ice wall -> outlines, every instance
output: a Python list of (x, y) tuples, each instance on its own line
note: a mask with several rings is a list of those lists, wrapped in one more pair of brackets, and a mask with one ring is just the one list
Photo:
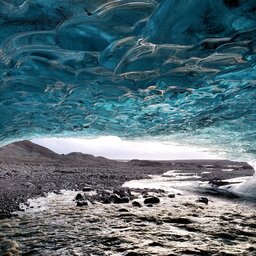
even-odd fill
[(224, 150), (237, 158), (255, 158), (256, 132), (256, 74), (255, 70), (256, 48), (256, 2), (252, 0), (158, 0), (123, 0), (119, 1), (87, 0), (66, 0), (62, 1), (46, 0), (0, 0), (0, 141), (5, 142), (20, 138), (29, 138), (39, 136), (63, 135), (67, 136), (116, 135), (129, 138), (146, 136), (176, 139), (180, 142), (211, 146)]

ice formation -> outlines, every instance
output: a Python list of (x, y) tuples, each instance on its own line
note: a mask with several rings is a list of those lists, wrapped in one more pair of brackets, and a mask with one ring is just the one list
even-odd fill
[(115, 135), (123, 137), (168, 137), (200, 144), (217, 146), (238, 157), (245, 155), (255, 158), (256, 132), (256, 69), (256, 2), (252, 0), (130, 0), (107, 1), (101, 0), (24, 0), (0, 0), (0, 139), (2, 143), (21, 138), (57, 135), (73, 136), (77, 134), (84, 136), (95, 135)]

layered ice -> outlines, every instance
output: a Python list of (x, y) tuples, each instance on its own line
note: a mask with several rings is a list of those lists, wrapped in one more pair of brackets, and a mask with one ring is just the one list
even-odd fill
[(114, 135), (127, 138), (152, 137), (175, 140), (189, 144), (196, 144), (215, 148), (226, 152), (235, 159), (255, 159), (256, 131), (256, 88), (255, 84), (256, 76), (255, 68), (256, 58), (256, 3), (252, 0), (245, 1), (241, 0), (161, 0), (121, 0), (117, 1), (91, 0), (84, 1), (80, 0), (49, 1), (44, 0), (0, 0), (0, 138), (3, 144), (15, 139), (49, 136), (81, 136)]

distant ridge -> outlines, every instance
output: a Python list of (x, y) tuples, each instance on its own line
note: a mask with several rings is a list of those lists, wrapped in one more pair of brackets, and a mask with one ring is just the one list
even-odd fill
[(22, 140), (24, 141), (15, 142), (13, 143), (0, 148), (0, 158), (19, 158), (17, 159), (36, 157), (54, 158), (58, 158), (61, 156), (47, 148), (33, 143), (27, 140)]
[(37, 160), (42, 159), (40, 160), (47, 161), (44, 159), (55, 160), (59, 160), (68, 162), (87, 163), (91, 163), (95, 164), (97, 162), (102, 162), (106, 163), (114, 161), (103, 157), (96, 157), (90, 154), (84, 154), (80, 152), (73, 152), (66, 155), (56, 153), (53, 151), (43, 146), (34, 143), (27, 140), (22, 140), (24, 141), (15, 142), (0, 148), (0, 160), (8, 159), (23, 160), (21, 159), (31, 160), (36, 158)]

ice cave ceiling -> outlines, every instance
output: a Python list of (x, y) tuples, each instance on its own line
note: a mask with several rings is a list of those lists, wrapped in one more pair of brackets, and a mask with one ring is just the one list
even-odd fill
[(9, 141), (19, 138), (50, 135), (116, 135), (129, 138), (150, 136), (171, 137), (201, 144), (214, 145), (240, 153), (256, 154), (256, 74), (255, 70), (256, 56), (256, 0), (131, 0), (112, 1), (96, 0), (0, 0), (0, 141)]

